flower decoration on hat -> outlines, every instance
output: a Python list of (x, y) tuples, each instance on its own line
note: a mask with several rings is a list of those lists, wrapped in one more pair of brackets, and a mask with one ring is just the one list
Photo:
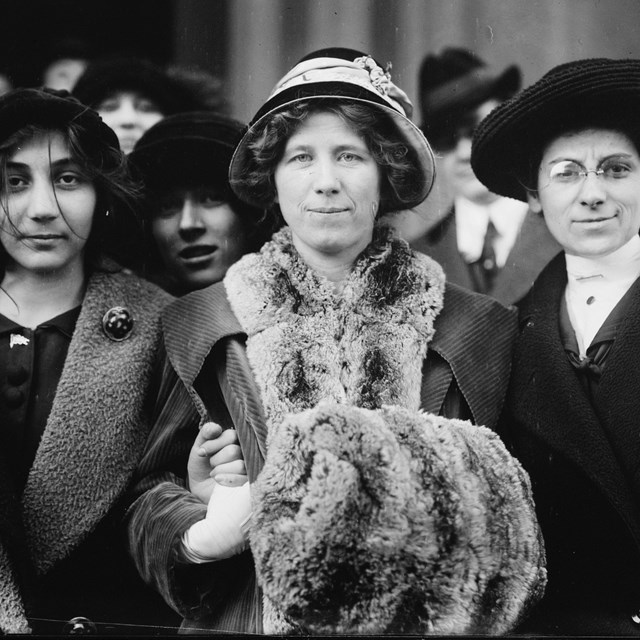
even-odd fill
[(370, 55), (357, 58), (353, 61), (355, 64), (368, 71), (371, 84), (380, 94), (385, 96), (388, 94), (391, 83), (390, 64), (387, 68), (387, 70), (383, 70)]
[(127, 308), (121, 306), (117, 306), (108, 310), (104, 315), (102, 319), (102, 327), (105, 334), (110, 340), (118, 342), (128, 338), (133, 330), (134, 320), (132, 315)]

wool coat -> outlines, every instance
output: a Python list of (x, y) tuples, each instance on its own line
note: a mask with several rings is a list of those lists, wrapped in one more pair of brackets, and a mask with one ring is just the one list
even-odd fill
[[(487, 293), (507, 306), (514, 304), (526, 294), (544, 266), (561, 251), (561, 247), (550, 234), (543, 218), (538, 214), (528, 211), (504, 266), (498, 270), (491, 290)], [(453, 207), (442, 220), (425, 234), (412, 242), (413, 248), (430, 256), (442, 266), (449, 281), (472, 290), (474, 286), (467, 263), (458, 251), (455, 212)]]
[[(266, 454), (267, 423), (260, 393), (246, 354), (247, 336), (232, 310), (222, 282), (179, 299), (168, 307), (163, 316), (166, 356), (153, 429), (141, 464), (127, 517), (129, 549), (141, 574), (184, 618), (183, 629), (255, 633), (263, 632), (262, 596), (257, 583), (250, 550), (228, 559), (202, 565), (189, 565), (182, 561), (179, 551), (182, 535), (191, 525), (204, 517), (207, 508), (186, 490), (185, 472), (189, 451), (197, 433), (198, 424), (208, 419), (237, 430), (249, 477), (253, 483), (263, 468)], [(495, 427), (506, 390), (515, 325), (514, 313), (493, 300), (452, 285), (446, 287), (443, 308), (435, 320), (435, 331), (423, 366), (420, 399), (421, 409), (454, 417), (471, 418), (475, 423)]]
[(559, 325), (560, 306), (567, 282), (565, 258), (562, 253), (547, 266), (520, 305), (520, 327), (504, 421), (504, 436), (531, 477), (538, 516), (547, 549), (548, 571), (547, 591), (536, 612), (522, 627), (521, 632), (554, 635), (637, 635), (640, 631), (640, 441), (639, 433), (640, 390), (640, 281), (632, 285), (630, 305), (609, 353), (592, 406), (563, 348)]
[[(155, 395), (154, 365), (160, 340), (160, 309), (172, 299), (160, 289), (125, 271), (97, 271), (91, 275), (56, 392), (54, 402), (22, 495), (13, 495), (7, 477), (7, 465), (0, 463), (0, 627), (3, 632), (28, 632), (30, 627), (41, 633), (62, 633), (65, 622), (75, 616), (87, 617), (96, 623), (152, 623), (141, 613), (155, 611), (161, 620), (162, 601), (138, 579), (119, 535), (119, 504), (136, 467), (150, 427), (150, 398)], [(114, 341), (103, 332), (102, 319), (107, 311), (118, 306), (125, 307), (133, 317), (133, 328), (126, 340)], [(53, 619), (44, 631), (40, 625), (43, 618)]]

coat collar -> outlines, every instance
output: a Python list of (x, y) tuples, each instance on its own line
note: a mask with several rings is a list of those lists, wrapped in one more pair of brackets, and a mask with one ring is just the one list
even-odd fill
[[(159, 310), (170, 298), (156, 287), (132, 275), (97, 272), (91, 277), (71, 342), (52, 408), (23, 493), (22, 506), (27, 542), (37, 570), (43, 574), (80, 543), (114, 505), (123, 492), (135, 468), (149, 429), (145, 398), (153, 370), (154, 357), (160, 341)], [(128, 338), (119, 342), (109, 339), (102, 329), (102, 319), (107, 311), (118, 306), (126, 307), (134, 318), (133, 330)]]
[[(429, 347), (448, 362), (477, 424), (494, 427), (500, 413), (509, 377), (511, 356), (517, 323), (516, 314), (513, 309), (508, 310), (491, 298), (467, 291), (455, 285), (446, 285), (443, 308), (435, 323), (435, 335)], [(483, 362), (487, 369), (479, 372), (478, 368)]]
[[(447, 285), (445, 289), (444, 305), (435, 322), (435, 334), (429, 346), (449, 363), (478, 424), (496, 425), (509, 375), (509, 363), (516, 326), (516, 314), (489, 298), (468, 292), (455, 285)], [(187, 386), (192, 386), (201, 369), (205, 359), (216, 343), (226, 337), (246, 335), (232, 311), (222, 282), (187, 295), (168, 306), (163, 315), (163, 325), (169, 358), (176, 372)], [(430, 389), (439, 389), (439, 398), (434, 399), (430, 406), (437, 407), (441, 405), (448, 386), (448, 379), (440, 386), (437, 380), (430, 380)], [(475, 368), (468, 363), (499, 362), (497, 367), (488, 367), (483, 376), (478, 376)], [(438, 376), (446, 376), (445, 371)]]
[[(588, 400), (566, 355), (559, 336), (559, 306), (567, 283), (564, 255), (560, 254), (548, 265), (521, 306), (520, 322), (522, 330), (514, 363), (514, 392), (510, 401), (516, 413), (527, 417), (518, 428), (526, 429), (552, 449), (561, 453), (580, 468), (607, 494), (634, 531), (640, 544), (640, 513), (635, 500), (627, 489), (629, 483), (623, 474), (605, 427)], [(630, 314), (628, 323), (619, 333), (600, 384), (601, 415), (606, 416), (613, 431), (618, 429), (618, 420), (621, 413), (620, 407), (629, 406), (629, 393), (635, 393), (638, 384), (637, 355), (640, 344), (637, 317)], [(640, 312), (640, 289), (634, 300), (636, 314)], [(626, 422), (631, 429), (632, 416), (628, 416)], [(633, 408), (637, 408), (637, 402), (632, 399)], [(628, 382), (631, 375), (635, 381)]]

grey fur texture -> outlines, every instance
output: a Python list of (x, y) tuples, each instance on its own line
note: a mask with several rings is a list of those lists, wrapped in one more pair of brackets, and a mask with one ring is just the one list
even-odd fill
[(536, 519), (527, 475), (491, 430), (468, 423), (389, 406), (373, 411), (325, 401), (316, 408), (289, 416), (273, 435), (265, 467), (252, 489), (254, 514), (251, 531), (251, 546), (261, 587), (274, 608), (265, 608), (266, 633), (289, 633), (297, 627), (313, 633), (501, 634), (509, 631), (541, 594), (545, 584), (544, 551)]

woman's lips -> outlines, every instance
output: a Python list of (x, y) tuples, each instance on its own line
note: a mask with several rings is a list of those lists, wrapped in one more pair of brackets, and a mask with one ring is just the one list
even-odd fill
[(192, 266), (207, 262), (212, 258), (214, 253), (217, 251), (218, 247), (214, 245), (196, 245), (183, 248), (178, 255), (182, 261)]

